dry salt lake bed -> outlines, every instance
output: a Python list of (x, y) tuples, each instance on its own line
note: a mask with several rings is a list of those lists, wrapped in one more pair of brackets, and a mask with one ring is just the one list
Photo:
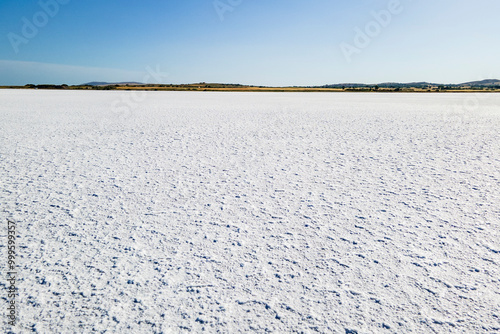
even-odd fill
[[(485, 94), (151, 92), (0, 90), (0, 207), (2, 331), (49, 333), (238, 333), (487, 333), (500, 331), (500, 94)], [(18, 306), (19, 321), (15, 328), (7, 325), (6, 256), (7, 217), (17, 222)]]

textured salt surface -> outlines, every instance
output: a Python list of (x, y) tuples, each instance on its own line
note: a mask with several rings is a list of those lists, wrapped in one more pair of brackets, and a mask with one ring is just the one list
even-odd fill
[[(153, 92), (146, 93), (26, 91), (0, 90), (0, 182), (2, 257), (6, 257), (6, 218), (11, 217), (19, 222), (19, 332), (147, 332), (156, 333), (213, 332), (396, 333), (411, 332), (492, 332), (500, 329), (500, 184), (500, 95), (433, 94), (207, 93)], [(2, 315), (6, 307), (6, 290), (2, 294)], [(2, 330), (9, 330), (4, 316)], [(3, 273), (7, 261), (1, 260)]]

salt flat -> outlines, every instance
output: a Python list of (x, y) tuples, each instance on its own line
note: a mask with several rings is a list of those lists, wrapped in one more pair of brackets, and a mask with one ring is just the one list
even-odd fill
[[(6, 218), (13, 218), (19, 223), (19, 332), (60, 333), (116, 332), (129, 333), (269, 332), (324, 333), (480, 333), (500, 331), (500, 94), (440, 94), (132, 92), (0, 90), (0, 181), (2, 273), (5, 269)], [(6, 293), (2, 292), (2, 309), (6, 310)], [(10, 329), (2, 318), (2, 331)]]

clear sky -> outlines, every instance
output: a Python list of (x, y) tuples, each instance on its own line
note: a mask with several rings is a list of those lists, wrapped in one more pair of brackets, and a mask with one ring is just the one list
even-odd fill
[(29, 83), (78, 84), (90, 81), (135, 81), (157, 83), (217, 82), (262, 85), (318, 85), (347, 82), (374, 83), (392, 81), (401, 82), (424, 81), (452, 83), (500, 77), (500, 0), (492, 0), (222, 0), (44, 0), (36, 1), (0, 0), (0, 85), (23, 85)]

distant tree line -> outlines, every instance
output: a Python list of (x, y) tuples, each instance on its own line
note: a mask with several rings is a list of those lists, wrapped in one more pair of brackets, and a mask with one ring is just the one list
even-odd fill
[(28, 84), (24, 86), (27, 88), (31, 88), (48, 89), (67, 89), (70, 87), (66, 84), (58, 85), (46, 84), (36, 85), (32, 84)]

